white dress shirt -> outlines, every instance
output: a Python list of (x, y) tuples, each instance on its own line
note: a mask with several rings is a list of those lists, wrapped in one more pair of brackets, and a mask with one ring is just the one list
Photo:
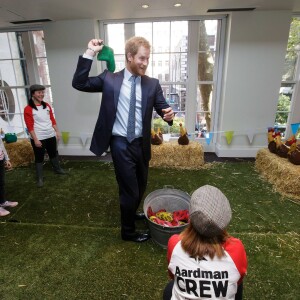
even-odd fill
[[(117, 109), (116, 119), (113, 127), (112, 134), (116, 136), (120, 136), (127, 137), (127, 127), (129, 111), (130, 103), (131, 83), (130, 79), (132, 75), (125, 67), (124, 73), (124, 77), (120, 92), (118, 104)], [(141, 80), (141, 76), (136, 77), (136, 107), (135, 118), (136, 116), (135, 123), (135, 137), (137, 138), (142, 136), (142, 99)], [(84, 53), (82, 57), (93, 60), (93, 57)]]
[[(125, 67), (124, 73), (124, 77), (120, 92), (115, 123), (114, 124), (112, 134), (118, 136), (122, 136), (127, 137), (127, 128), (129, 111), (130, 103), (131, 83), (130, 79), (132, 75)], [(136, 79), (136, 94), (135, 127), (135, 137), (137, 138), (142, 136), (142, 106), (141, 95), (142, 97), (141, 88), (141, 78), (139, 75)]]

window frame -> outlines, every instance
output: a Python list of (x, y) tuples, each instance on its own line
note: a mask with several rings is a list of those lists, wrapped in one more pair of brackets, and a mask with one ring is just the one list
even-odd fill
[[(217, 36), (218, 38), (216, 50), (214, 52), (217, 58), (215, 62), (214, 71), (212, 84), (214, 85), (212, 104), (213, 109), (212, 114), (211, 132), (215, 131), (218, 126), (218, 117), (220, 108), (221, 84), (223, 69), (225, 46), (227, 15), (213, 15), (211, 16), (180, 17), (141, 19), (108, 20), (99, 21), (100, 34), (106, 39), (107, 37), (106, 25), (111, 24), (124, 23), (125, 40), (135, 35), (134, 30), (134, 24), (141, 22), (157, 22), (188, 21), (188, 50), (187, 55), (188, 59), (187, 66), (187, 80), (184, 82), (168, 82), (169, 85), (176, 84), (185, 84), (186, 88), (185, 120), (187, 131), (193, 133), (195, 132), (196, 108), (196, 102), (189, 99), (197, 99), (197, 88), (199, 83), (198, 78), (198, 27), (199, 21), (212, 20), (218, 20)], [(204, 144), (206, 151), (214, 151), (215, 149), (216, 136), (214, 136), (209, 146)], [(204, 138), (195, 138), (200, 142), (204, 141)], [(102, 62), (102, 67), (104, 70), (105, 67)], [(154, 44), (151, 39), (150, 44)], [(164, 85), (164, 81), (160, 83)]]
[[(24, 115), (18, 94), (18, 89), (24, 89), (28, 101), (29, 97), (30, 97), (29, 90), (30, 85), (35, 83), (42, 84), (47, 88), (48, 88), (50, 105), (53, 107), (52, 95), (51, 90), (51, 84), (44, 84), (41, 82), (38, 70), (38, 59), (43, 58), (47, 59), (47, 57), (37, 56), (35, 50), (34, 45), (34, 41), (33, 32), (39, 31), (43, 31), (43, 28), (39, 26), (33, 26), (31, 27), (17, 27), (5, 29), (0, 30), (0, 33), (15, 34), (16, 36), (21, 35), (22, 44), (22, 48), (24, 56), (19, 58), (7, 58), (0, 59), (0, 61), (14, 61), (16, 60), (25, 62), (26, 66), (25, 75), (23, 73), (24, 85), (14, 85), (4, 86), (0, 87), (0, 90), (5, 92), (7, 90), (12, 91), (13, 89), (18, 96), (14, 99), (15, 105), (19, 107), (19, 112), (14, 112), (14, 117), (20, 118), (21, 122), (20, 126), (17, 126), (11, 122), (7, 120), (7, 126), (6, 130), (10, 131), (14, 129), (20, 138), (27, 138), (26, 127), (24, 120)], [(0, 79), (3, 86), (3, 77), (0, 78)]]

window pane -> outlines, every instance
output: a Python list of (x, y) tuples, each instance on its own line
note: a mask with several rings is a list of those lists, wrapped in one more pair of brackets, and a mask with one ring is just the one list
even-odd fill
[(0, 86), (0, 99), (1, 97), (0, 106), (0, 125), (2, 128), (8, 126), (14, 121), (14, 126), (19, 127), (17, 128), (22, 128), (22, 123), (16, 123), (15, 116), (18, 114), (23, 114), (24, 108), (27, 104), (27, 96), (25, 88), (9, 88), (4, 81), (4, 87)]
[(180, 114), (176, 114), (173, 120), (173, 126), (169, 126), (154, 110), (153, 115), (153, 119), (152, 126), (156, 132), (159, 127), (163, 134), (172, 134), (172, 136), (179, 136), (180, 128), (179, 124), (182, 123), (185, 128), (185, 115), (183, 112)]
[(17, 37), (16, 33), (0, 33), (0, 46), (1, 44), (0, 51), (0, 59), (17, 59), (25, 56), (21, 49), (19, 49)]
[[(153, 44), (152, 39), (152, 24), (151, 22), (149, 23), (135, 23), (135, 35), (138, 36), (142, 36), (147, 39), (150, 43), (151, 45)], [(152, 47), (152, 52), (153, 50), (153, 45)]]
[(198, 55), (198, 81), (213, 81), (214, 64), (215, 58), (215, 53), (213, 52), (200, 52)]
[[(3, 88), (5, 89), (0, 89), (0, 113), (1, 121), (10, 121), (13, 119), (15, 111), (15, 98), (13, 94), (11, 89), (7, 88)], [(7, 87), (7, 83), (3, 81), (3, 86), (6, 87)], [(0, 83), (1, 88), (2, 88), (2, 84)]]
[(25, 106), (27, 106), (30, 95), (29, 88), (28, 89), (24, 88), (15, 88), (17, 89), (12, 89), (12, 92), (14, 96), (15, 108), (15, 113), (21, 113), (23, 114)]
[[(44, 101), (50, 104), (53, 109), (53, 100), (52, 91), (51, 87), (47, 87), (45, 90), (44, 99)], [(58, 100), (60, 100), (59, 98)]]
[(187, 53), (176, 53), (171, 55), (171, 70), (170, 68), (171, 76), (171, 81), (175, 81), (173, 82), (180, 81), (186, 81), (187, 79)]
[(216, 51), (217, 33), (218, 20), (206, 20), (204, 21), (199, 21), (199, 51), (210, 51), (208, 50)]
[(25, 62), (20, 60), (6, 60), (4, 61), (0, 61), (0, 74), (1, 78), (7, 82), (9, 86), (21, 86), (25, 84), (24, 77)]
[(4, 122), (6, 123), (2, 124), (2, 118), (0, 122), (1, 123), (1, 127), (5, 133), (9, 132), (13, 132), (19, 135), (17, 136), (21, 138), (25, 137), (24, 133), (23, 120), (23, 115), (21, 114), (15, 114), (13, 119), (8, 123), (9, 122)]
[(167, 102), (177, 114), (182, 114), (185, 112), (186, 98), (186, 89), (185, 85), (168, 84), (164, 84), (162, 85), (161, 86), (163, 91), (164, 97), (165, 97)]
[(46, 57), (46, 51), (44, 37), (44, 32), (42, 31), (33, 31), (32, 34), (34, 43), (35, 55), (37, 57)]
[(184, 112), (180, 112), (176, 114), (173, 120), (173, 126), (170, 127), (170, 130), (169, 130), (173, 137), (174, 136), (179, 136), (180, 130), (180, 123), (184, 126), (182, 127), (186, 127), (185, 124), (185, 114)]
[(171, 52), (187, 52), (187, 48), (188, 42), (187, 44), (188, 30), (188, 22), (186, 21), (174, 21), (176, 22), (171, 22)]
[(198, 137), (200, 138), (204, 138), (207, 131), (206, 122), (206, 113), (197, 111), (196, 116), (195, 128), (195, 132), (198, 133)]
[(157, 53), (170, 52), (170, 22), (154, 22), (153, 25), (153, 43), (152, 48), (153, 53)]
[(165, 75), (163, 74), (168, 74), (170, 73), (169, 66), (166, 66), (166, 61), (169, 61), (169, 54), (153, 54), (152, 57), (152, 66), (154, 62), (152, 77), (158, 78), (158, 74), (162, 74), (164, 79)]
[(45, 85), (49, 85), (51, 84), (50, 81), (49, 71), (48, 67), (47, 58), (38, 58), (37, 60), (38, 72), (40, 79), (41, 84)]
[(170, 133), (170, 129), (167, 123), (163, 121), (161, 117), (154, 111), (153, 110), (152, 121), (152, 126), (157, 133), (158, 127), (162, 133), (165, 134)]
[(279, 94), (283, 95), (288, 96), (291, 101), (292, 94), (294, 89), (294, 85), (296, 84), (292, 83), (282, 83), (280, 89)]
[(153, 61), (153, 57), (154, 56), (150, 55), (149, 63), (146, 71), (146, 75), (151, 77), (155, 77), (153, 75), (153, 70), (155, 66), (155, 62), (157, 65), (157, 62)]
[(106, 37), (106, 41), (104, 41), (104, 44), (109, 46), (110, 47), (114, 50), (114, 54), (125, 54), (125, 48), (124, 50), (125, 45), (124, 30), (124, 25), (123, 23), (121, 24), (110, 24), (106, 25), (107, 27), (107, 32), (108, 36)]
[(171, 106), (175, 113), (175, 116), (173, 122), (173, 126), (171, 127), (165, 122), (161, 118), (154, 110), (153, 115), (153, 123), (155, 130), (159, 127), (163, 133), (167, 133), (178, 134), (179, 132), (179, 123), (185, 124), (185, 114), (186, 94), (186, 90), (185, 85), (163, 84), (162, 86), (163, 94), (166, 99), (167, 103)]
[(284, 73), (282, 77), (282, 80), (285, 81), (289, 81), (295, 80), (295, 71), (297, 63), (298, 58), (298, 54), (297, 51), (288, 51), (285, 58)]
[(212, 101), (213, 89), (213, 85), (211, 84), (199, 84), (197, 88), (197, 111), (202, 113), (203, 111), (204, 113), (205, 119), (205, 123), (208, 131), (210, 131), (211, 127), (211, 109)]
[(115, 65), (116, 67), (115, 72), (119, 71), (125, 68), (125, 55), (123, 54), (119, 54), (118, 56), (118, 54), (114, 56), (115, 60)]
[(278, 103), (276, 117), (275, 121), (275, 125), (283, 134), (285, 131), (287, 122), (290, 110), (291, 100), (291, 94), (286, 94), (280, 93)]
[[(135, 32), (137, 36), (143, 36), (151, 42), (153, 40), (152, 53), (147, 71), (147, 75), (161, 79), (161, 81), (185, 81), (187, 77), (187, 52), (188, 44), (187, 40), (188, 36), (188, 21), (175, 21), (173, 22), (135, 23)], [(153, 38), (152, 35), (152, 23), (153, 25)]]

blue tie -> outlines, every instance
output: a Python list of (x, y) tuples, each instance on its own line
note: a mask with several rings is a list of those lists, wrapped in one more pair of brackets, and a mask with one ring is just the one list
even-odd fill
[(135, 138), (135, 116), (136, 96), (136, 80), (137, 76), (131, 76), (130, 81), (131, 81), (131, 85), (130, 102), (128, 118), (127, 133), (127, 141), (131, 143)]

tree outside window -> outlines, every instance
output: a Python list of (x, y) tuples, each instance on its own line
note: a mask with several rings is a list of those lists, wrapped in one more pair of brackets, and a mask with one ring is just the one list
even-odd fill
[(282, 133), (284, 136), (289, 116), (291, 112), (291, 102), (293, 99), (293, 93), (296, 82), (296, 75), (297, 65), (299, 64), (300, 44), (300, 18), (298, 17), (293, 18), (291, 23), (288, 42), (284, 68), (282, 79), (281, 88), (280, 86), (279, 96), (276, 115), (275, 120), (275, 125)]

